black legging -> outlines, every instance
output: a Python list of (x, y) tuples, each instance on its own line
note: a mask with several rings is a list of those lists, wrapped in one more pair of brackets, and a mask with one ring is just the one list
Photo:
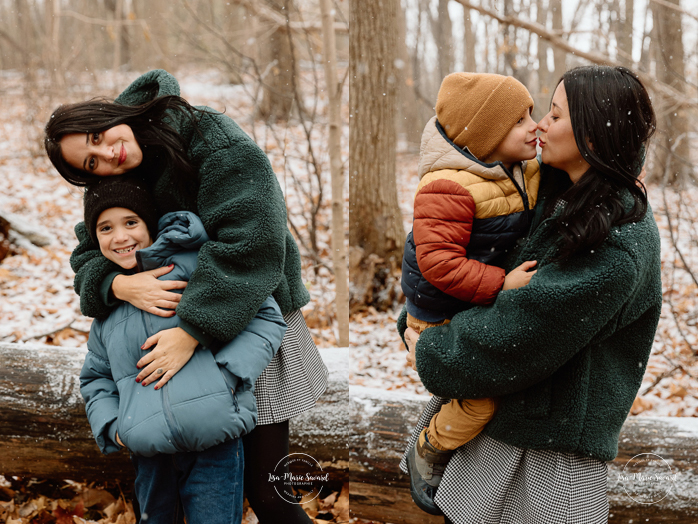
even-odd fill
[[(269, 482), (269, 474), (273, 473), (280, 460), (289, 454), (289, 424), (287, 420), (276, 424), (262, 425), (256, 426), (252, 432), (242, 437), (243, 441), (245, 465), (244, 470), (244, 488), (246, 496), (260, 524), (277, 524), (281, 522), (292, 524), (312, 524), (312, 522), (300, 505), (290, 503), (281, 498), (277, 493), (272, 482)], [(281, 472), (288, 473), (288, 466)]]

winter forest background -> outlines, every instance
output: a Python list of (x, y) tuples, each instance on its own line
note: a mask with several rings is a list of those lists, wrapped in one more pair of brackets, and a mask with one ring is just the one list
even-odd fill
[[(409, 368), (394, 324), (403, 302), (399, 286), (402, 246), (411, 222), (421, 130), (432, 115), (440, 80), (449, 72), (463, 70), (514, 75), (530, 89), (536, 103), (534, 119), (544, 116), (558, 79), (567, 68), (590, 63), (622, 64), (636, 70), (651, 92), (659, 123), (646, 164), (649, 196), (662, 236), (664, 308), (647, 372), (631, 414), (698, 417), (698, 229), (693, 218), (698, 201), (696, 158), (698, 131), (698, 0), (336, 0), (329, 2), (336, 41), (336, 90), (339, 94), (340, 137), (331, 143), (332, 96), (326, 81), (321, 0), (0, 0), (0, 305), (0, 342), (84, 347), (91, 320), (80, 315), (68, 259), (76, 243), (72, 227), (82, 219), (81, 191), (64, 183), (45, 157), (42, 142), (43, 125), (57, 105), (105, 95), (113, 98), (143, 71), (164, 67), (179, 79), (183, 96), (193, 104), (206, 104), (231, 116), (267, 152), (286, 197), (290, 228), (299, 242), (311, 303), (303, 311), (316, 343), (322, 347), (345, 346), (348, 317), (351, 349), (350, 385), (426, 395), (416, 373)], [(0, 506), (0, 521), (23, 523), (44, 515), (73, 515), (77, 503), (58, 505), (60, 500), (92, 500), (83, 515), (88, 521), (131, 522), (127, 503), (117, 489), (93, 491), (83, 484), (41, 484), (26, 479), (0, 482), (0, 501), (12, 501)], [(339, 522), (347, 516), (347, 494), (343, 491), (311, 510)], [(348, 249), (349, 298), (337, 283), (337, 241)], [(332, 226), (333, 209), (345, 217), (344, 227)]]
[[(400, 264), (405, 233), (411, 229), (413, 196), (418, 183), (417, 166), (420, 135), (433, 110), (441, 79), (451, 71), (465, 70), (513, 75), (528, 87), (535, 100), (534, 119), (539, 120), (547, 111), (556, 85), (565, 69), (591, 63), (624, 65), (638, 72), (649, 89), (658, 118), (658, 131), (653, 138), (646, 164), (649, 196), (662, 236), (664, 308), (650, 363), (631, 414), (686, 416), (698, 416), (698, 384), (696, 306), (698, 278), (698, 231), (693, 217), (698, 201), (696, 163), (698, 91), (698, 2), (658, 0), (577, 0), (517, 0), (403, 0), (383, 0), (370, 4), (381, 14), (381, 32), (374, 32), (368, 16), (354, 16), (351, 21), (351, 77), (362, 88), (350, 90), (350, 258), (353, 365), (351, 381), (356, 384), (421, 393), (425, 392), (415, 373), (407, 367), (394, 324), (400, 309)], [(370, 127), (377, 152), (369, 148), (364, 133)], [(371, 127), (372, 116), (381, 111), (382, 129)], [(365, 59), (379, 48), (383, 60)], [(364, 81), (379, 76), (384, 82)]]

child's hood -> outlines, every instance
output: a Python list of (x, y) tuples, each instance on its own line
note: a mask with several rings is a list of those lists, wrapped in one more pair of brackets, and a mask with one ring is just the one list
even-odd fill
[(158, 226), (158, 234), (154, 243), (150, 246), (136, 253), (139, 271), (145, 271), (165, 266), (165, 261), (180, 251), (196, 251), (206, 242), (210, 240), (199, 217), (188, 211), (170, 212), (159, 219)]
[[(420, 158), (418, 172), (420, 179), (427, 173), (445, 169), (465, 170), (488, 180), (507, 180), (509, 176), (500, 161), (489, 164), (482, 162), (472, 155), (467, 149), (461, 149), (456, 145), (445, 135), (438, 122), (435, 115), (426, 125), (422, 136), (420, 150)], [(526, 172), (527, 161), (513, 166), (513, 175), (517, 180), (521, 178), (521, 173)]]

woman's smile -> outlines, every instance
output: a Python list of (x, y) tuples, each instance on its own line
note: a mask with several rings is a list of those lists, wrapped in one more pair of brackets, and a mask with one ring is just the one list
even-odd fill
[(118, 163), (119, 166), (124, 163), (127, 157), (127, 154), (126, 149), (122, 141), (121, 146), (120, 153)]

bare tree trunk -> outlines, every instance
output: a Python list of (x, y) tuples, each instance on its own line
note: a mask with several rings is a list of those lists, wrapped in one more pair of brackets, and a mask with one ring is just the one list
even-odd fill
[(399, 32), (398, 37), (399, 66), (396, 72), (399, 84), (399, 97), (401, 110), (397, 116), (398, 129), (402, 131), (408, 143), (419, 146), (423, 128), (426, 122), (421, 116), (420, 108), (416, 92), (417, 86), (406, 40), (406, 14), (398, 1), (398, 10), (397, 20)]
[(45, 7), (45, 62), (52, 81), (55, 85), (61, 89), (65, 87), (65, 81), (62, 70), (60, 47), (60, 15), (59, 17), (60, 5), (58, 0), (46, 0)]
[[(232, 45), (238, 49), (243, 49), (246, 40), (249, 27), (249, 18), (247, 12), (246, 7), (238, 5), (231, 4), (227, 9), (232, 11), (232, 15), (227, 17), (225, 27)], [(231, 54), (229, 60), (233, 68), (240, 69), (237, 71), (229, 67), (229, 80), (231, 84), (243, 84), (243, 78), (239, 71), (242, 67), (242, 59), (239, 55)]]
[(122, 38), (123, 26), (122, 22), (123, 16), (123, 0), (108, 0), (107, 5), (113, 12), (113, 18), (114, 24), (113, 28), (114, 48), (112, 67), (116, 85), (116, 75), (122, 62)]
[(325, 80), (329, 101), (329, 149), (332, 185), (332, 226), (331, 237), (336, 295), (335, 302), (339, 336), (339, 347), (349, 347), (349, 303), (347, 265), (347, 258), (345, 246), (344, 207), (344, 179), (342, 167), (341, 132), (341, 86), (337, 81), (336, 51), (334, 21), (332, 6), (332, 0), (320, 0), (323, 30), (323, 51), (325, 66)]
[(619, 10), (618, 16), (619, 24), (618, 22), (619, 29), (616, 33), (616, 38), (618, 45), (618, 58), (621, 63), (625, 63), (628, 67), (632, 67), (633, 63), (632, 55), (633, 39), (634, 0), (624, 0), (624, 4)]
[(438, 72), (439, 82), (447, 75), (453, 71), (453, 49), (452, 22), (448, 10), (448, 6), (449, 0), (439, 0), (437, 17), (432, 19), (432, 34), (437, 47)]
[(142, 49), (133, 51), (133, 67), (137, 69), (142, 68), (148, 69), (158, 68), (170, 71), (171, 66), (169, 58), (169, 37), (171, 33), (168, 27), (168, 19), (171, 15), (171, 11), (166, 0), (141, 0), (137, 5), (136, 16), (145, 20), (147, 25), (144, 29), (146, 44)]
[[(502, 29), (504, 44), (504, 51), (505, 71), (518, 79), (518, 66), (516, 60), (516, 28), (509, 25), (503, 25)], [(512, 0), (504, 0), (504, 16), (512, 16), (516, 14), (513, 9)]]
[[(537, 37), (537, 51), (538, 67), (537, 71), (538, 81), (538, 88), (534, 97), (535, 103), (533, 115), (534, 120), (538, 121), (546, 114), (551, 97), (553, 80), (548, 67), (548, 53), (550, 46), (542, 38)], [(543, 27), (547, 27), (547, 23), (549, 16), (549, 12), (547, 8), (547, 2), (540, 0), (537, 5), (537, 15), (536, 19), (537, 23)]]
[[(264, 79), (264, 86), (261, 104), (259, 108), (260, 116), (271, 121), (285, 120), (289, 118), (294, 100), (294, 77), (297, 77), (296, 62), (293, 55), (290, 39), (292, 37), (288, 32), (286, 26), (279, 25), (271, 34), (268, 41), (261, 46), (262, 61), (266, 68), (267, 73)], [(290, 16), (292, 2), (286, 0), (286, 5), (269, 0), (268, 5), (275, 11), (285, 18)]]
[[(553, 83), (556, 83), (562, 76), (566, 70), (566, 55), (565, 51), (557, 47), (553, 47), (554, 67)], [(553, 31), (562, 31), (563, 27), (562, 18), (562, 0), (550, 0), (549, 6), (552, 13), (552, 27)]]
[[(662, 98), (657, 106), (659, 142), (656, 148), (658, 174), (662, 172), (662, 179), (669, 184), (680, 184), (694, 173), (690, 161), (689, 141), (687, 135), (689, 127), (685, 108), (675, 106), (673, 102)], [(656, 52), (656, 74), (659, 80), (669, 85), (681, 93), (685, 93), (685, 73), (684, 52), (682, 40), (682, 31), (681, 14), (676, 10), (652, 4), (655, 37), (651, 40)], [(679, 7), (680, 0), (665, 0)]]
[(397, 84), (394, 64), (398, 54), (397, 28), (398, 0), (357, 0), (353, 10), (350, 35), (350, 160), (350, 268), (351, 288), (350, 307), (354, 312), (370, 304), (382, 310), (392, 306), (396, 292), (397, 270), (400, 266), (405, 235), (397, 196), (395, 171), (396, 147), (395, 117)]
[(650, 68), (651, 33), (648, 27), (649, 22), (651, 18), (651, 10), (646, 8), (641, 47), (641, 54), (638, 66), (639, 70), (646, 73)]
[(27, 83), (33, 85), (35, 81), (36, 58), (33, 52), (34, 33), (27, 0), (15, 0), (15, 12), (17, 19), (16, 25), (18, 29), (19, 35), (17, 39), (17, 43), (25, 52), (22, 54), (23, 70)]
[[(490, 24), (486, 23), (484, 25), (484, 41), (482, 61), (484, 65), (484, 71), (490, 71), (491, 69), (489, 54), (489, 44)], [(487, 6), (487, 0), (482, 0), (482, 5)]]
[(475, 55), (476, 38), (471, 19), (471, 10), (464, 7), (464, 16), (463, 20), (464, 26), (464, 44), (463, 42), (464, 50), (464, 70), (468, 72), (477, 72), (477, 65)]

